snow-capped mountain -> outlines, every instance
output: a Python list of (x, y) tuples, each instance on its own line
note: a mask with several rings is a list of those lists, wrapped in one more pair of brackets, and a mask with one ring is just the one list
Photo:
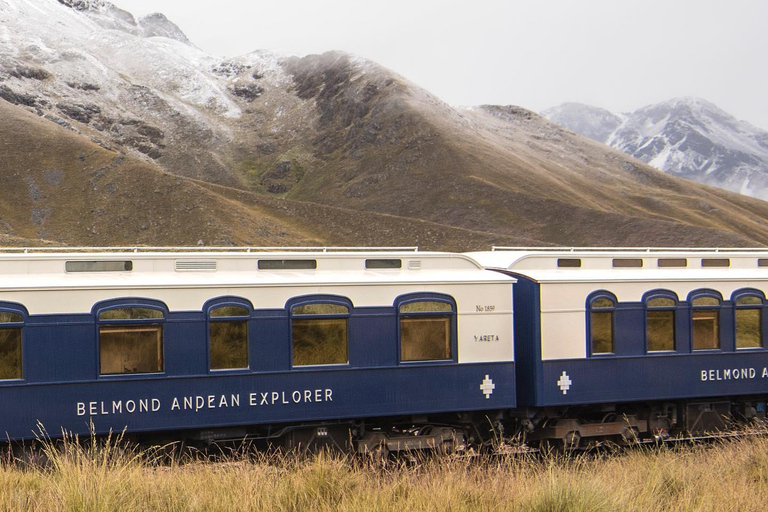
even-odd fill
[[(316, 245), (418, 245), (424, 248), (466, 250), (498, 245), (768, 245), (768, 203), (705, 187), (669, 176), (605, 146), (576, 135), (520, 107), (500, 105), (458, 110), (381, 65), (340, 52), (294, 57), (259, 51), (226, 60), (208, 55), (190, 43), (178, 27), (159, 13), (140, 19), (104, 0), (0, 0), (0, 189), (0, 235), (30, 240), (41, 239), (79, 245), (125, 244)], [(616, 123), (612, 116), (600, 112), (594, 117)]]
[(768, 201), (768, 133), (733, 117), (711, 103), (699, 98), (684, 97), (649, 106), (618, 116), (600, 108), (574, 103), (567, 103), (543, 112), (545, 117), (571, 130), (618, 149), (672, 175), (727, 189)]

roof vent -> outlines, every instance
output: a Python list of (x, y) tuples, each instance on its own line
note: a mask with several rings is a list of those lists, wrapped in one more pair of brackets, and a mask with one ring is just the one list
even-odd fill
[(409, 260), (408, 263), (408, 269), (413, 270), (419, 270), (422, 268), (422, 264), (421, 260)]
[(176, 260), (175, 265), (175, 271), (217, 271), (217, 260)]

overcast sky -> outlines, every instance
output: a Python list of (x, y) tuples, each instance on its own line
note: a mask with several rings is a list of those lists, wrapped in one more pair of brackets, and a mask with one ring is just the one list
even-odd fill
[(138, 16), (160, 11), (180, 27), (195, 45), (213, 55), (234, 56), (260, 49), (278, 50), (298, 55), (341, 50), (376, 61), (454, 105), (511, 104), (538, 111), (570, 100), (623, 112), (678, 96), (699, 96), (714, 103), (735, 116), (768, 131), (768, 70), (766, 54), (768, 47), (768, 1), (762, 0), (538, 0), (390, 0), (382, 3), (351, 0), (111, 0), (116, 5)]

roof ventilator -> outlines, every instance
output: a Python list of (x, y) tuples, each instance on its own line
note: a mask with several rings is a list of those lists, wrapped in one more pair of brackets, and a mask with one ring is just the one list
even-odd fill
[(217, 271), (217, 260), (177, 260), (175, 263), (175, 271)]

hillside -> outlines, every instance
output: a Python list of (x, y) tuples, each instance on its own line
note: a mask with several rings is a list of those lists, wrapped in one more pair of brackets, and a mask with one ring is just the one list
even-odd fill
[[(152, 164), (102, 148), (59, 126), (0, 101), (0, 134), (3, 162), (0, 172), (4, 185), (0, 191), (0, 245), (12, 246), (61, 245), (95, 246), (144, 245), (162, 246), (231, 245), (271, 246), (366, 245), (417, 245), (458, 249), (465, 246), (487, 246), (495, 241), (494, 234), (451, 228), (411, 219), (361, 213), (340, 208), (266, 197), (170, 174)], [(503, 236), (504, 243), (516, 244), (530, 241)]]
[(768, 244), (768, 203), (673, 178), (619, 152), (569, 132), (531, 112), (512, 106), (456, 109), (379, 65), (338, 52), (299, 58), (257, 52), (221, 62), (193, 47), (173, 23), (158, 15), (140, 20), (104, 1), (0, 0), (0, 11), (8, 37), (0, 42), (0, 139), (1, 175), (8, 184), (0, 190), (0, 234), (78, 245), (374, 245), (417, 245), (424, 249), (471, 250), (497, 245), (743, 246)]
[(4, 185), (0, 194), (0, 228), (7, 235), (26, 238), (28, 243), (36, 239), (61, 244), (92, 245), (159, 244), (163, 245), (228, 244), (249, 240), (256, 244), (279, 242), (294, 245), (312, 243), (312, 239), (254, 207), (244, 208), (189, 180), (166, 173), (154, 166), (112, 151), (108, 151), (57, 125), (0, 101), (0, 138), (3, 142), (1, 175)]

